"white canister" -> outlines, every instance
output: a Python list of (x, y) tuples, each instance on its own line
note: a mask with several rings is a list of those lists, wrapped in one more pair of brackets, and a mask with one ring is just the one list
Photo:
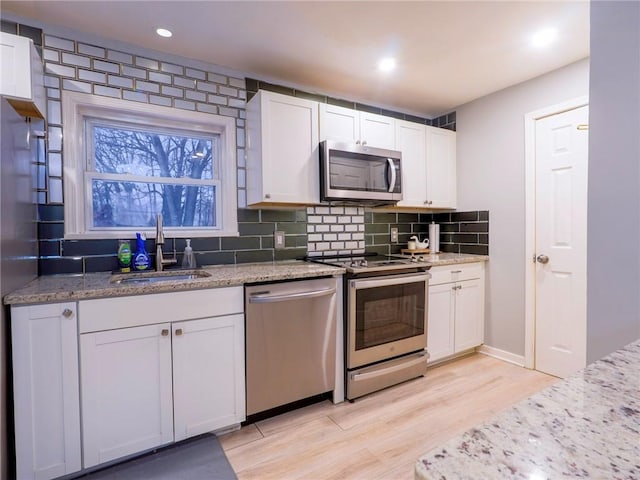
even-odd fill
[(439, 244), (440, 238), (440, 225), (433, 222), (429, 226), (429, 231), (430, 249), (431, 253), (436, 253), (440, 252)]

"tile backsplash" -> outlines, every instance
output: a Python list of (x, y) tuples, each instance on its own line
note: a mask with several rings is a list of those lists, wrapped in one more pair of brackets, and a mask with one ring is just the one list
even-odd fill
[[(240, 263), (298, 258), (307, 255), (358, 253), (368, 250), (395, 254), (411, 235), (426, 236), (429, 222), (434, 219), (442, 224), (442, 250), (476, 253), (488, 253), (488, 212), (473, 212), (437, 214), (376, 212), (357, 207), (323, 205), (287, 210), (264, 209), (256, 210), (243, 208), (246, 204), (245, 136), (246, 100), (259, 88), (333, 104), (455, 130), (455, 112), (430, 119), (251, 79), (235, 77), (193, 61), (162, 58), (160, 53), (139, 54), (102, 45), (53, 35), (25, 26), (3, 22), (2, 30), (38, 37), (45, 68), (45, 83), (47, 98), (47, 137), (46, 154), (38, 162), (38, 198), (39, 274), (76, 273), (115, 270), (117, 266), (117, 240), (64, 240), (63, 153), (61, 139), (63, 134), (61, 92), (65, 90), (84, 92), (127, 100), (232, 117), (236, 121), (237, 184), (239, 237), (217, 237), (192, 239), (192, 244), (199, 265)], [(169, 256), (175, 251), (180, 263), (185, 244), (183, 239), (169, 239), (163, 248)], [(274, 250), (273, 232), (277, 230), (285, 232), (285, 249)], [(400, 244), (389, 243), (390, 226), (399, 226)], [(150, 253), (156, 249), (152, 238), (146, 243)]]

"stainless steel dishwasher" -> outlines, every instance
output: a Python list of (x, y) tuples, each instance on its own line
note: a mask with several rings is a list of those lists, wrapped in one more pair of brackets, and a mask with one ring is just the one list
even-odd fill
[(337, 303), (336, 292), (337, 280), (332, 278), (306, 280), (249, 286), (245, 288), (246, 338), (247, 416), (299, 400), (334, 390), (335, 380)]

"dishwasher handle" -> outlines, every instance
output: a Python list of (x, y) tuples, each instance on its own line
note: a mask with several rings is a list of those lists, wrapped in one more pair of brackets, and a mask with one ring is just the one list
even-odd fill
[(330, 288), (326, 289), (322, 289), (318, 290), (297, 292), (280, 295), (270, 295), (269, 293), (253, 294), (249, 296), (249, 303), (270, 303), (287, 301), (319, 297), (331, 295), (336, 292), (336, 288)]

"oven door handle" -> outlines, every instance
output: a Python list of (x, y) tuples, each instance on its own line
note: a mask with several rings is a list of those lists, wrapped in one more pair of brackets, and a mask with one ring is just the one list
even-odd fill
[(426, 350), (424, 353), (420, 353), (420, 356), (410, 361), (405, 363), (401, 363), (393, 366), (370, 372), (360, 373), (351, 373), (351, 378), (354, 382), (363, 381), (382, 376), (414, 366), (426, 362), (428, 358)]
[(330, 288), (328, 289), (324, 289), (312, 291), (307, 291), (291, 293), (280, 295), (259, 294), (251, 295), (249, 297), (249, 303), (270, 303), (295, 300), (331, 295), (336, 292), (336, 288)]
[(420, 274), (403, 275), (383, 277), (377, 277), (370, 279), (363, 279), (351, 280), (350, 284), (351, 288), (356, 289), (373, 288), (383, 286), (388, 286), (422, 281), (427, 282), (430, 277), (429, 273), (425, 272)]
[(395, 188), (396, 178), (396, 171), (393, 159), (389, 158), (387, 158), (388, 163), (390, 171), (390, 175), (391, 177), (389, 183), (389, 187), (388, 191), (389, 193), (393, 193)]

